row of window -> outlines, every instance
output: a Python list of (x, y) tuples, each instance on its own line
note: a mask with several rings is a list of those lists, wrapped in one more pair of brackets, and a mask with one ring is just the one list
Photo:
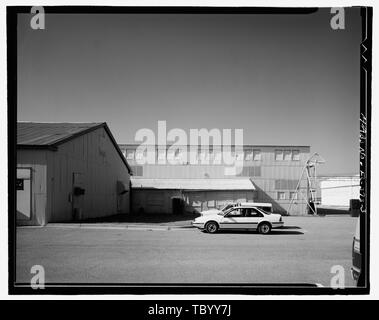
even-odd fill
[[(287, 192), (282, 191), (278, 191), (277, 194), (277, 200), (297, 200), (298, 198), (298, 193), (294, 191), (290, 191), (288, 195)], [(286, 197), (289, 196), (289, 198)]]
[(276, 149), (275, 152), (275, 160), (278, 161), (299, 161), (300, 159), (300, 152), (299, 150), (281, 149)]
[[(275, 149), (275, 161), (300, 161), (300, 150)], [(252, 149), (250, 150), (244, 150), (242, 155), (245, 161), (262, 161), (262, 155), (260, 149)], [(208, 159), (211, 161), (221, 159), (223, 153), (219, 152), (210, 152), (200, 151), (196, 153), (196, 159), (200, 161), (203, 160)], [(158, 150), (157, 155), (158, 160), (163, 159), (168, 156), (180, 162), (181, 160), (185, 161), (183, 152), (182, 154), (179, 149), (175, 149), (175, 154), (166, 154), (165, 150)], [(127, 160), (140, 160), (144, 159), (147, 155), (147, 151), (143, 152), (138, 152), (133, 149), (131, 150), (124, 150), (123, 153)], [(235, 153), (233, 150), (230, 154), (234, 157), (240, 156), (239, 152)]]

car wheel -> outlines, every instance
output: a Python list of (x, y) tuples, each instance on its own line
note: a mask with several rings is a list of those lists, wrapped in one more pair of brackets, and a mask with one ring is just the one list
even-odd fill
[(258, 232), (261, 234), (267, 234), (271, 231), (271, 227), (270, 224), (266, 223), (261, 223), (258, 227)]
[(205, 228), (208, 233), (214, 233), (218, 231), (218, 224), (215, 222), (211, 221), (206, 224)]

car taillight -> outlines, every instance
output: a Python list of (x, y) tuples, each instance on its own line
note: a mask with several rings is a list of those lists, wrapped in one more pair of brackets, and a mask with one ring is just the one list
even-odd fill
[(282, 222), (282, 217), (280, 217), (279, 221)]

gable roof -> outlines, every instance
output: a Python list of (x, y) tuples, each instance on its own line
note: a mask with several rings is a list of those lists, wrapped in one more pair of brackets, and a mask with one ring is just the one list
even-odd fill
[(68, 141), (97, 129), (103, 127), (108, 134), (116, 150), (130, 173), (131, 173), (131, 169), (114, 138), (109, 128), (105, 122), (101, 123), (49, 123), (27, 122), (17, 122), (17, 149), (45, 149), (56, 150), (59, 145)]

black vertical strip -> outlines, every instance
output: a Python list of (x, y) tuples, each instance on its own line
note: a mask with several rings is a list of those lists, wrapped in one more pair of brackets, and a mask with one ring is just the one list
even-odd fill
[(16, 244), (15, 230), (16, 224), (16, 189), (15, 185), (16, 177), (16, 136), (17, 102), (17, 12), (14, 7), (7, 7), (6, 22), (7, 20), (7, 85), (8, 111), (7, 115), (8, 125), (7, 129), (8, 135), (8, 271), (8, 287), (10, 292), (14, 285), (16, 272), (15, 274), (16, 258), (15, 252)]
[(361, 203), (360, 212), (360, 249), (362, 257), (361, 266), (361, 275), (358, 281), (358, 286), (369, 288), (369, 241), (370, 219), (370, 164), (371, 152), (370, 148), (371, 144), (371, 83), (372, 57), (372, 7), (361, 8), (362, 26), (362, 42), (360, 48), (361, 57), (360, 64), (361, 65), (360, 72), (361, 95), (360, 96), (360, 199)]

